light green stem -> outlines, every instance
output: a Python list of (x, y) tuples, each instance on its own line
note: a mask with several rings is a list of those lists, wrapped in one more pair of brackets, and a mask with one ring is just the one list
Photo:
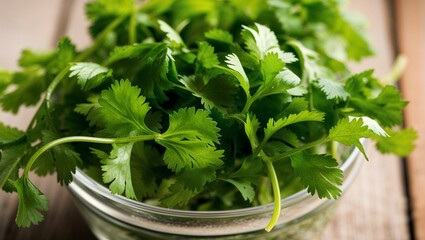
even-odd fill
[(293, 149), (278, 155), (271, 157), (269, 157), (266, 159), (272, 162), (280, 160), (288, 157), (294, 154), (305, 150), (313, 147), (327, 142), (330, 141), (328, 138), (323, 138), (303, 145), (299, 147)]
[(270, 232), (277, 223), (278, 220), (280, 216), (281, 210), (281, 195), (280, 191), (279, 182), (272, 162), (268, 161), (265, 161), (268, 170), (268, 174), (271, 181), (273, 191), (274, 199), (274, 209), (273, 214), (269, 222), (265, 228), (266, 232)]
[(136, 43), (137, 41), (137, 34), (136, 36), (137, 30), (137, 13), (136, 9), (133, 9), (133, 10), (130, 17), (129, 28), (129, 43), (132, 44)]
[(103, 138), (84, 136), (73, 136), (61, 138), (55, 140), (50, 142), (43, 146), (34, 153), (31, 157), (24, 169), (23, 176), (28, 176), (29, 171), (31, 170), (32, 166), (38, 158), (40, 156), (46, 151), (52, 148), (61, 144), (69, 143), (74, 142), (86, 142), (104, 144), (114, 144), (134, 142), (141, 141), (146, 141), (153, 140), (158, 136), (154, 135), (144, 135), (140, 136), (131, 137), (115, 138)]

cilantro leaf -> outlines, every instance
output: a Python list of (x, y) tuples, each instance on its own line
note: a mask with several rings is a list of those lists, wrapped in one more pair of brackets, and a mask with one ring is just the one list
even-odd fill
[(384, 153), (393, 153), (403, 157), (408, 156), (412, 152), (415, 147), (415, 141), (418, 136), (417, 132), (412, 128), (409, 128), (396, 131), (389, 129), (386, 130), (390, 137), (385, 137), (379, 136), (374, 140), (377, 140), (376, 146), (378, 150)]
[(40, 190), (33, 185), (33, 184), (27, 177), (23, 176), (15, 182), (15, 186), (17, 190), (19, 199), (18, 210), (16, 220), (17, 225), (20, 227), (28, 227), (32, 224), (36, 224), (42, 221), (44, 218), (40, 211), (48, 211), (48, 201), (46, 197), (42, 194)]
[(373, 131), (368, 128), (360, 118), (358, 119), (352, 118), (351, 120), (348, 118), (344, 118), (339, 120), (337, 124), (332, 128), (331, 128), (329, 132), (328, 139), (339, 142), (345, 145), (349, 146), (354, 145), (362, 152), (366, 159), (368, 159), (363, 146), (360, 141), (361, 138), (368, 138), (377, 135)]
[(306, 187), (309, 193), (314, 194), (317, 192), (319, 198), (332, 198), (337, 199), (341, 194), (341, 190), (337, 187), (342, 184), (343, 174), (342, 170), (338, 169), (338, 163), (335, 159), (330, 156), (326, 155), (309, 155), (303, 152), (291, 156), (291, 163), (293, 168), (295, 172), (300, 178), (301, 183)]
[(196, 61), (197, 59), (197, 69), (201, 69), (204, 68), (209, 69), (217, 65), (219, 65), (218, 57), (217, 56), (214, 52), (214, 47), (213, 47), (206, 42), (201, 42), (199, 43), (198, 44), (198, 51)]
[(89, 121), (89, 125), (90, 127), (102, 125), (102, 116), (99, 111), (100, 107), (101, 107), (98, 101), (99, 97), (100, 96), (92, 96), (88, 98), (89, 103), (85, 103), (77, 104), (74, 110), (76, 112), (86, 116), (87, 121)]
[[(51, 154), (50, 156), (53, 163), (56, 168), (58, 182), (62, 185), (66, 185), (72, 182), (73, 177), (73, 173), (76, 171), (76, 167), (82, 163), (79, 153), (74, 150), (71, 145), (67, 144), (64, 144), (53, 147), (50, 151), (44, 154)], [(47, 143), (59, 138), (60, 136), (51, 131), (45, 130), (44, 129), (42, 141)], [(39, 161), (39, 164), (42, 164), (42, 161)]]
[(280, 48), (278, 40), (274, 32), (269, 28), (259, 23), (255, 23), (257, 31), (253, 29), (243, 25), (243, 29), (251, 33), (253, 38), (252, 38), (243, 32), (242, 36), (244, 37), (245, 43), (250, 52), (258, 59), (263, 60), (266, 55), (270, 53), (276, 53), (281, 61), (285, 63), (291, 63), (297, 61), (297, 58), (292, 53), (288, 52), (283, 52)]
[(246, 118), (246, 122), (245, 120), (244, 125), (245, 132), (250, 142), (252, 150), (256, 148), (258, 146), (259, 142), (257, 135), (257, 132), (260, 126), (260, 124), (257, 118), (254, 114), (249, 113)]
[(349, 93), (345, 91), (343, 84), (329, 79), (324, 78), (320, 78), (316, 80), (321, 90), (326, 94), (328, 100), (329, 99), (333, 99), (338, 98), (344, 100), (345, 100), (349, 97)]
[(250, 96), (250, 85), (249, 80), (238, 57), (237, 55), (233, 53), (226, 56), (226, 62), (228, 67), (232, 70), (234, 70), (230, 72), (236, 77), (239, 82), (240, 86), (242, 87), (245, 92), (247, 96)]
[(17, 113), (19, 109), (22, 105), (28, 106), (35, 105), (40, 99), (41, 94), (44, 89), (43, 87), (45, 84), (45, 79), (44, 70), (40, 67), (32, 67), (30, 68), (26, 68), (19, 72), (13, 73), (12, 82), (12, 86), (16, 86), (14, 90), (3, 95), (0, 95), (1, 105), (2, 109), (13, 113)]
[(129, 198), (135, 199), (136, 197), (132, 182), (131, 169), (130, 162), (131, 154), (133, 147), (133, 143), (129, 143), (127, 144), (113, 144), (113, 148), (110, 154), (109, 158), (104, 159), (100, 160), (103, 165), (101, 167), (104, 172), (102, 176), (105, 183), (110, 183), (109, 188), (113, 194), (121, 194), (125, 193), (125, 196)]
[[(214, 168), (210, 167), (202, 167), (204, 168), (199, 168), (189, 169), (187, 168), (178, 174), (177, 173), (176, 178), (177, 182), (183, 185), (185, 189), (188, 189), (194, 192), (198, 192), (201, 191), (206, 183), (214, 181), (216, 178), (216, 172)], [(197, 176), (195, 182), (194, 180), (194, 176)]]
[(207, 144), (218, 143), (219, 131), (217, 127), (217, 123), (210, 118), (208, 112), (200, 109), (196, 110), (194, 107), (188, 108), (180, 109), (176, 112), (170, 114), (170, 123), (167, 131), (162, 134), (162, 137), (167, 138), (184, 138), (192, 140), (199, 140)]
[(48, 67), (50, 72), (59, 72), (69, 64), (74, 58), (76, 54), (76, 48), (69, 38), (65, 37), (64, 37), (59, 40), (57, 49), (55, 53), (54, 58), (49, 63)]
[(144, 96), (140, 96), (140, 89), (134, 86), (127, 80), (121, 80), (120, 82), (116, 81), (109, 90), (102, 91), (99, 101), (100, 106), (99, 111), (102, 116), (102, 121), (105, 125), (107, 131), (112, 134), (118, 137), (129, 136), (133, 136), (153, 133), (146, 125), (145, 122), (146, 113), (150, 110), (149, 104), (145, 102), (146, 98)]
[(187, 204), (193, 196), (197, 194), (198, 193), (194, 191), (189, 189), (186, 189), (183, 184), (175, 183), (168, 188), (170, 192), (170, 194), (161, 199), (161, 202), (165, 207), (174, 208), (178, 206), (183, 206), (187, 205)]
[(161, 20), (158, 20), (159, 25), (161, 30), (166, 33), (167, 37), (171, 42), (172, 44), (179, 45), (183, 45), (184, 43), (182, 39), (178, 33), (169, 25), (165, 22)]
[(224, 43), (230, 45), (232, 45), (234, 41), (233, 38), (232, 34), (231, 34), (228, 32), (221, 29), (212, 29), (205, 33), (205, 37), (206, 37), (208, 41), (216, 43)]
[(112, 70), (95, 63), (79, 62), (72, 66), (71, 65), (69, 77), (74, 77), (75, 75), (78, 79), (78, 83), (83, 90), (89, 90), (100, 85), (102, 83), (107, 79), (107, 77), (111, 76)]
[(224, 111), (229, 108), (234, 104), (234, 97), (237, 91), (237, 86), (234, 82), (234, 80), (225, 75), (219, 75), (206, 81), (202, 77), (192, 76), (182, 76), (179, 81), (195, 96), (201, 98), (202, 102), (208, 110), (214, 107)]
[(284, 91), (294, 87), (300, 83), (299, 77), (294, 74), (291, 70), (285, 68), (285, 63), (281, 61), (276, 53), (269, 53), (264, 56), (264, 58), (261, 62), (261, 71), (263, 76), (263, 80), (262, 84), (258, 90), (257, 89), (256, 95), (259, 98), (274, 94), (280, 94), (286, 92)]
[(209, 117), (207, 112), (203, 110), (196, 110), (193, 108), (189, 108), (187, 109), (182, 109), (170, 115), (170, 124), (168, 129), (156, 141), (167, 149), (164, 154), (164, 160), (170, 169), (176, 172), (180, 172), (183, 168), (195, 168), (212, 167), (217, 168), (223, 164), (222, 160), (220, 159), (223, 155), (223, 150), (217, 150), (213, 144), (218, 141), (218, 129), (215, 122)]
[(276, 36), (273, 31), (272, 31), (267, 27), (263, 25), (256, 23), (255, 24), (257, 31), (253, 29), (246, 26), (243, 26), (243, 28), (251, 33), (254, 39), (255, 46), (251, 44), (253, 43), (251, 42), (246, 43), (248, 48), (252, 53), (256, 55), (258, 59), (263, 59), (266, 54), (270, 52), (273, 52), (280, 51), (279, 44)]
[(319, 121), (319, 122), (324, 120), (324, 114), (320, 112), (310, 111), (303, 111), (297, 114), (291, 114), (288, 116), (277, 120), (271, 119), (268, 121), (267, 126), (264, 130), (265, 135), (265, 139), (268, 139), (274, 134), (281, 129), (291, 124), (307, 121)]
[(27, 148), (27, 144), (25, 142), (21, 143), (14, 144), (6, 149), (2, 149), (0, 153), (0, 188), (4, 187), (10, 177), (17, 174), (18, 172), (19, 162), (20, 164), (21, 159), (26, 152)]
[(169, 63), (173, 61), (169, 54), (169, 49), (165, 43), (139, 43), (141, 44), (136, 44), (119, 47), (116, 47), (111, 54), (107, 62), (107, 65), (111, 65), (115, 75), (127, 78), (141, 88), (142, 94), (148, 98), (154, 99), (161, 101), (168, 99), (164, 92), (165, 91), (171, 89), (174, 85), (167, 76), (169, 69)]
[(402, 120), (402, 111), (408, 102), (402, 99), (401, 94), (395, 86), (385, 86), (376, 98), (366, 99), (354, 98), (350, 98), (350, 106), (354, 107), (358, 111), (378, 120), (385, 127), (389, 127), (401, 124)]
[(24, 132), (21, 131), (16, 128), (7, 126), (4, 124), (0, 122), (0, 133), (1, 131), (0, 140), (0, 146), (3, 144), (14, 141), (23, 136), (24, 136)]
[(225, 181), (230, 183), (236, 187), (242, 195), (242, 197), (250, 202), (251, 202), (254, 200), (255, 196), (255, 191), (251, 184), (251, 183), (249, 180), (245, 179), (241, 178), (243, 179), (225, 179)]
[(0, 68), (0, 96), (2, 95), (4, 91), (5, 91), (12, 80), (12, 78), (13, 74), (10, 72), (6, 70)]
[(135, 192), (136, 198), (139, 200), (152, 195), (158, 188), (156, 181), (157, 175), (154, 168), (163, 163), (162, 157), (156, 148), (147, 144), (143, 142), (136, 142), (133, 147), (132, 154), (130, 161), (131, 173), (132, 184)]

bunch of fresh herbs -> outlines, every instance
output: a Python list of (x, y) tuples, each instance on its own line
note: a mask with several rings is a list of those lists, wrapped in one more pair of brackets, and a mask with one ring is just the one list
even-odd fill
[(281, 198), (304, 188), (321, 198), (339, 198), (344, 173), (338, 168), (341, 160), (337, 152), (338, 143), (356, 147), (366, 156), (360, 140), (365, 137), (375, 140), (379, 150), (405, 156), (411, 151), (416, 134), (412, 129), (396, 130), (402, 123), (402, 112), (407, 103), (395, 86), (382, 84), (369, 70), (354, 75), (349, 71), (348, 62), (371, 55), (372, 51), (363, 34), (362, 24), (341, 10), (341, 2), (336, 0), (255, 0), (251, 1), (181, 0), (152, 0), (142, 4), (129, 0), (97, 0), (87, 4), (86, 10), (93, 42), (88, 48), (77, 50), (70, 38), (62, 38), (52, 52), (23, 51), (19, 63), (21, 69), (15, 72), (0, 69), (0, 104), (3, 110), (15, 113), (23, 106), (40, 105), (27, 129), (22, 131), (0, 123), (0, 186), (7, 192), (17, 191), (19, 198), (19, 208), (16, 221), (19, 226), (27, 227), (44, 219), (41, 212), (48, 209), (47, 199), (28, 178), (30, 170), (40, 175), (56, 173), (59, 184), (69, 184), (77, 167), (107, 186), (113, 194), (120, 194), (132, 199), (167, 207), (195, 210), (218, 210), (241, 208), (275, 202), (275, 211), (266, 230), (271, 230), (279, 216)]

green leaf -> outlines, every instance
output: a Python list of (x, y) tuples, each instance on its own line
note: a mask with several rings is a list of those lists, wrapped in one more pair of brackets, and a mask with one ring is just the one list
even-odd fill
[(69, 77), (74, 77), (75, 75), (78, 79), (78, 83), (83, 90), (89, 90), (98, 86), (104, 82), (107, 78), (107, 77), (111, 76), (112, 70), (95, 63), (83, 62), (79, 62), (72, 66), (71, 65)]
[(245, 92), (247, 96), (250, 96), (249, 90), (250, 88), (250, 84), (247, 76), (239, 59), (237, 55), (233, 53), (226, 56), (226, 61), (228, 68), (232, 69), (231, 73), (236, 77), (239, 82), (240, 86), (242, 87)]
[(291, 158), (291, 163), (294, 169), (295, 173), (299, 176), (302, 183), (307, 189), (308, 193), (314, 194), (317, 192), (319, 198), (332, 198), (337, 199), (341, 194), (341, 190), (337, 187), (342, 185), (343, 176), (343, 172), (338, 167), (338, 163), (335, 159), (330, 156), (326, 155), (310, 155), (303, 153), (292, 155)]
[(297, 114), (291, 114), (288, 116), (277, 120), (271, 119), (268, 121), (267, 126), (264, 131), (265, 133), (265, 139), (268, 139), (274, 134), (281, 129), (289, 125), (300, 122), (311, 121), (318, 121), (320, 122), (324, 120), (324, 114), (320, 112), (310, 111), (303, 111)]
[[(67, 144), (64, 144), (53, 147), (50, 151), (44, 154), (49, 154), (50, 153), (54, 164), (55, 164), (57, 175), (58, 182), (62, 185), (68, 185), (73, 179), (73, 174), (76, 170), (76, 167), (82, 163), (79, 153), (74, 150), (71, 145)], [(51, 131), (43, 130), (43, 136), (42, 140), (45, 144), (61, 137)]]
[(320, 55), (318, 53), (311, 49), (307, 47), (302, 43), (298, 41), (295, 40), (291, 40), (286, 43), (293, 48), (294, 48), (297, 53), (302, 68), (302, 72), (303, 76), (310, 81), (317, 79), (321, 77), (326, 76), (326, 71), (324, 67), (319, 63), (320, 59)]
[(224, 180), (230, 183), (236, 187), (242, 195), (243, 199), (248, 201), (251, 202), (254, 200), (255, 196), (255, 191), (253, 187), (252, 186), (250, 181), (245, 179), (226, 179)]
[(40, 52), (29, 49), (24, 49), (22, 52), (20, 57), (18, 61), (19, 65), (20, 66), (24, 68), (26, 67), (30, 67), (35, 65), (42, 66), (47, 66), (50, 61), (55, 57), (55, 53), (54, 51), (48, 52)]
[(134, 4), (134, 0), (98, 0), (90, 2), (86, 5), (86, 14), (89, 19), (94, 20), (92, 19), (96, 19), (109, 15), (125, 15), (130, 13), (133, 9)]
[(15, 182), (15, 186), (17, 190), (19, 199), (18, 210), (16, 220), (17, 225), (20, 227), (28, 227), (32, 224), (37, 224), (43, 220), (44, 218), (41, 211), (48, 211), (48, 201), (46, 197), (42, 194), (40, 190), (36, 188), (30, 180), (25, 175)]
[(14, 173), (18, 173), (18, 169), (21, 159), (26, 152), (27, 150), (27, 145), (24, 141), (24, 143), (19, 143), (11, 145), (13, 146), (8, 146), (7, 149), (3, 148), (1, 149), (0, 156), (0, 188), (2, 188), (11, 177)]
[(344, 101), (350, 96), (348, 92), (345, 91), (343, 84), (329, 79), (323, 78), (318, 78), (317, 82), (321, 90), (326, 94), (328, 100), (329, 99), (334, 99), (336, 98), (344, 100)]
[(98, 101), (99, 97), (100, 96), (92, 96), (88, 98), (89, 103), (85, 103), (77, 104), (74, 110), (74, 111), (83, 115), (85, 115), (90, 127), (96, 126), (100, 126), (102, 123), (102, 115), (99, 111), (100, 107), (101, 107)]
[(198, 47), (197, 62), (197, 68), (199, 69), (200, 67), (204, 68), (209, 69), (217, 65), (219, 65), (218, 57), (217, 56), (214, 52), (214, 48), (206, 42), (200, 42), (198, 43)]
[(152, 196), (158, 188), (157, 181), (157, 171), (155, 167), (163, 163), (162, 157), (158, 151), (153, 147), (143, 142), (136, 142), (134, 145), (132, 154), (130, 162), (132, 183), (136, 197), (136, 199), (140, 200), (146, 197)]
[(215, 77), (206, 81), (200, 77), (192, 76), (182, 76), (179, 81), (195, 96), (201, 98), (202, 102), (208, 110), (214, 107), (224, 111), (234, 105), (234, 98), (237, 92), (238, 87), (232, 79), (226, 75), (219, 75)]
[(0, 134), (1, 132), (0, 139), (0, 146), (3, 144), (16, 140), (24, 136), (24, 132), (21, 131), (16, 128), (8, 126), (0, 122)]
[(69, 64), (74, 58), (76, 54), (76, 48), (69, 38), (65, 37), (63, 37), (58, 41), (58, 45), (54, 58), (49, 63), (48, 68), (53, 72), (59, 72)]
[(116, 47), (111, 54), (107, 62), (107, 65), (111, 65), (114, 70), (114, 74), (122, 76), (129, 79), (140, 87), (143, 95), (148, 98), (155, 99), (161, 102), (162, 101), (168, 99), (164, 92), (172, 88), (175, 85), (170, 80), (167, 75), (169, 71), (169, 63), (173, 61), (170, 56), (167, 44), (163, 43), (139, 43), (141, 44), (136, 44), (119, 47)]
[(348, 146), (354, 145), (362, 152), (366, 159), (368, 159), (363, 146), (360, 141), (361, 138), (367, 138), (372, 137), (376, 134), (365, 125), (362, 119), (354, 119), (344, 118), (339, 120), (337, 124), (330, 129), (328, 139), (331, 140), (336, 141)]
[[(205, 184), (214, 181), (216, 178), (216, 172), (214, 168), (215, 167), (205, 167), (203, 168), (188, 169), (188, 168), (176, 175), (176, 179), (178, 183), (183, 185), (185, 189), (188, 189), (194, 192), (200, 192), (203, 188)], [(194, 180), (194, 176), (196, 176), (196, 180)]]
[(407, 102), (402, 98), (401, 94), (398, 89), (394, 86), (385, 86), (376, 98), (364, 99), (366, 98), (350, 98), (350, 106), (354, 107), (358, 111), (372, 118), (377, 119), (385, 127), (389, 127), (401, 124), (403, 119), (402, 115), (402, 111), (407, 104)]
[(0, 96), (2, 95), (5, 90), (6, 90), (10, 83), (11, 83), (13, 74), (10, 72), (6, 70), (0, 68)]
[(116, 81), (109, 90), (102, 91), (99, 101), (100, 107), (99, 111), (102, 116), (102, 120), (105, 124), (106, 130), (110, 133), (118, 137), (129, 136), (133, 136), (145, 134), (150, 134), (153, 132), (145, 125), (145, 118), (147, 113), (150, 109), (149, 105), (145, 102), (146, 98), (144, 96), (140, 96), (140, 89), (131, 85), (131, 83), (127, 80), (121, 80), (120, 82)]
[(377, 149), (383, 153), (392, 153), (402, 157), (406, 157), (414, 150), (415, 146), (415, 141), (417, 140), (418, 136), (417, 132), (413, 128), (409, 128), (396, 131), (389, 129), (386, 130), (390, 137), (382, 137), (380, 136), (376, 138), (377, 142)]
[(15, 73), (12, 78), (12, 82), (16, 84), (11, 84), (14, 88), (14, 90), (5, 94), (0, 96), (0, 103), (3, 109), (3, 110), (12, 112), (16, 114), (21, 106), (29, 106), (37, 104), (40, 100), (41, 94), (44, 90), (44, 87), (46, 83), (45, 72), (42, 68), (38, 67), (31, 67)]
[(363, 126), (366, 126), (376, 134), (382, 137), (389, 137), (389, 136), (383, 128), (374, 120), (370, 118), (365, 116), (361, 117), (355, 117), (349, 116), (349, 119), (350, 121), (354, 119), (361, 119), (363, 122)]
[(233, 39), (233, 35), (228, 32), (221, 29), (212, 29), (205, 33), (205, 38), (206, 36), (207, 40), (214, 42), (219, 42), (224, 43), (230, 45), (232, 45), (234, 40)]
[(197, 194), (198, 193), (191, 190), (185, 188), (183, 184), (175, 183), (169, 187), (170, 194), (163, 198), (161, 200), (162, 205), (169, 208), (174, 208), (180, 206), (185, 206), (193, 196)]
[(166, 132), (161, 135), (156, 141), (167, 149), (164, 154), (164, 160), (167, 164), (169, 168), (175, 172), (179, 172), (185, 168), (199, 168), (210, 167), (219, 168), (223, 163), (220, 158), (224, 155), (222, 150), (217, 150), (213, 144), (218, 142), (218, 129), (215, 122), (209, 117), (207, 112), (203, 110), (195, 110), (193, 107), (188, 109), (182, 109), (170, 115), (170, 125)]
[(267, 53), (261, 63), (261, 71), (263, 76), (263, 80), (262, 84), (258, 90), (257, 89), (256, 95), (260, 98), (270, 95), (277, 94), (281, 94), (290, 89), (294, 87), (300, 83), (300, 78), (294, 74), (291, 70), (284, 68), (285, 63), (281, 61), (276, 53)]
[(245, 132), (249, 140), (251, 145), (251, 149), (253, 150), (258, 146), (259, 142), (257, 135), (257, 132), (260, 126), (260, 124), (257, 118), (254, 114), (249, 113), (248, 115), (247, 113), (246, 121), (244, 122), (244, 126)]
[(121, 194), (125, 193), (125, 196), (132, 199), (136, 199), (136, 195), (133, 186), (131, 172), (131, 167), (130, 162), (132, 149), (134, 143), (129, 143), (127, 144), (113, 144), (113, 148), (110, 154), (109, 158), (104, 159), (100, 160), (103, 165), (101, 167), (104, 172), (102, 176), (105, 183), (110, 183), (109, 188), (113, 194)]
[(182, 39), (178, 33), (169, 25), (165, 22), (161, 20), (158, 20), (159, 26), (160, 24), (160, 29), (165, 33), (166, 33), (168, 39), (174, 44), (181, 45), (179, 44), (184, 44), (183, 40)]
[(199, 140), (204, 143), (211, 145), (214, 143), (218, 143), (219, 132), (219, 128), (217, 128), (217, 123), (210, 118), (208, 112), (200, 109), (196, 110), (196, 109), (192, 107), (190, 108), (184, 108), (180, 109), (176, 112), (170, 114), (170, 119), (169, 128), (162, 135), (163, 138), (177, 138), (193, 140)]
[(255, 42), (255, 46), (254, 46), (250, 43), (247, 44), (248, 49), (256, 55), (258, 59), (263, 59), (267, 53), (280, 51), (280, 49), (278, 41), (276, 36), (273, 31), (272, 31), (267, 27), (263, 25), (256, 23), (255, 24), (257, 31), (253, 29), (246, 26), (243, 26), (243, 28), (251, 33), (253, 37)]

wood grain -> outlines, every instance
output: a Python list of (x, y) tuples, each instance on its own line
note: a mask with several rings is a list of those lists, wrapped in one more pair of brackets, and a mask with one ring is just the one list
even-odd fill
[(412, 198), (412, 214), (416, 239), (425, 239), (425, 196), (424, 192), (425, 186), (425, 163), (424, 159), (425, 153), (425, 61), (425, 1), (419, 0), (397, 0), (395, 8), (396, 9), (397, 29), (400, 51), (408, 57), (408, 65), (402, 79), (401, 86), (405, 96), (410, 102), (405, 113), (407, 125), (415, 128), (419, 133), (419, 137), (415, 151), (409, 157), (407, 162), (409, 174), (410, 190), (410, 194)]

